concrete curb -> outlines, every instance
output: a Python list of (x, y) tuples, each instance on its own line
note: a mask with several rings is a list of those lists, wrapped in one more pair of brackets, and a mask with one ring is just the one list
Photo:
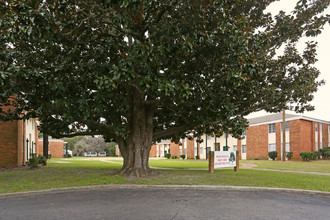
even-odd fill
[(317, 191), (311, 190), (306, 190), (294, 189), (282, 188), (260, 187), (236, 186), (224, 186), (202, 185), (141, 185), (125, 184), (120, 185), (102, 185), (92, 186), (70, 187), (57, 189), (53, 189), (34, 191), (19, 192), (13, 193), (8, 193), (0, 194), (0, 198), (23, 196), (37, 195), (46, 194), (52, 194), (70, 192), (77, 192), (81, 191), (82, 192), (88, 190), (104, 190), (127, 189), (174, 189), (172, 190), (181, 189), (191, 189), (206, 190), (229, 191), (248, 191), (269, 192), (298, 194), (311, 195), (330, 197), (330, 192)]

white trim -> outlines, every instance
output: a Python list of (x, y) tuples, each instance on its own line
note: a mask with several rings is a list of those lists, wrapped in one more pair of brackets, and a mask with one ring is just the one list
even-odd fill
[[(319, 123), (326, 124), (330, 125), (330, 122), (316, 119), (311, 118), (304, 116), (297, 116), (295, 117), (287, 118), (285, 121), (302, 120), (312, 121), (315, 122)], [(268, 124), (276, 123), (281, 122), (284, 120), (280, 119), (278, 120), (268, 121), (254, 124), (250, 124), (249, 127), (261, 125)]]

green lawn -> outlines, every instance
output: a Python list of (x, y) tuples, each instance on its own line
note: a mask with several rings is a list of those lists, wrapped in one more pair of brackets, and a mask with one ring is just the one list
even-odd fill
[(310, 162), (296, 161), (292, 160), (283, 162), (281, 161), (260, 160), (259, 160), (242, 160), (241, 163), (245, 163), (256, 164), (257, 166), (256, 168), (270, 169), (287, 170), (296, 170), (300, 171), (317, 172), (325, 172), (330, 173), (330, 160), (314, 160)]
[[(190, 159), (186, 160), (178, 159), (150, 159), (149, 162), (149, 166), (153, 167), (170, 168), (208, 168), (208, 161), (204, 160), (198, 160)], [(116, 162), (121, 162), (124, 160), (118, 160), (109, 159), (109, 161)]]
[[(330, 176), (306, 174), (277, 172), (271, 171), (249, 170), (241, 169), (239, 173), (235, 173), (232, 169), (216, 170), (214, 174), (210, 174), (205, 170), (158, 170), (161, 174), (143, 179), (127, 178), (120, 175), (115, 175), (115, 172), (122, 168), (120, 164), (101, 161), (84, 160), (74, 159), (51, 159), (48, 166), (34, 170), (0, 171), (0, 193), (38, 190), (56, 188), (110, 184), (144, 184), (167, 185), (223, 185), (248, 186), (290, 188), (325, 191), (330, 192)], [(184, 167), (191, 163), (197, 163), (196, 167), (205, 166), (206, 161), (182, 160), (151, 160), (151, 162), (162, 163), (160, 162), (169, 163), (178, 162)]]

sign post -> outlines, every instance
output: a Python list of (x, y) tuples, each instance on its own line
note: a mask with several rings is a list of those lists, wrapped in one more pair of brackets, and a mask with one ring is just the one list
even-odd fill
[(234, 171), (237, 172), (239, 172), (239, 162), (240, 154), (238, 150), (236, 152), (236, 167), (234, 167)]
[(210, 151), (209, 154), (209, 173), (214, 173), (214, 151)]
[(237, 172), (239, 172), (239, 152), (237, 151), (217, 151), (213, 152), (212, 150), (209, 155), (209, 171), (210, 173), (214, 173), (214, 169), (221, 168), (230, 167), (234, 167), (234, 171)]

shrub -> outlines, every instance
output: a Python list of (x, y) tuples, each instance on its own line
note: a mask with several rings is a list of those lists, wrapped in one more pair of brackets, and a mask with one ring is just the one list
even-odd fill
[(65, 154), (64, 157), (67, 158), (71, 158), (72, 157), (71, 154)]
[(171, 154), (170, 153), (166, 153), (165, 156), (165, 158), (170, 159), (171, 158)]
[(37, 158), (38, 162), (38, 164), (42, 165), (43, 166), (47, 165), (47, 161), (46, 157), (40, 154), (39, 154)]
[(196, 160), (200, 159), (200, 158), (197, 154), (195, 157)]
[(50, 154), (48, 154), (48, 159), (51, 159), (52, 157), (52, 155)]
[(186, 155), (183, 154), (181, 155), (180, 156), (181, 159), (185, 159)]
[(300, 155), (303, 161), (311, 161), (313, 159), (314, 155), (314, 153), (312, 152), (300, 152)]
[(38, 161), (38, 159), (35, 154), (31, 154), (33, 155), (29, 158), (27, 165), (28, 167), (33, 168), (37, 168), (39, 164)]
[(320, 159), (321, 155), (320, 151), (314, 151), (313, 154), (313, 159), (315, 160), (316, 159)]
[(270, 159), (275, 160), (277, 158), (278, 154), (278, 152), (274, 151), (272, 151), (268, 153), (269, 158), (272, 158)]
[(293, 152), (286, 152), (286, 157), (289, 161), (292, 157), (293, 155)]
[(44, 166), (47, 165), (47, 161), (46, 157), (40, 154), (37, 157), (36, 154), (32, 154), (28, 161), (27, 166), (31, 168), (36, 168), (40, 165)]
[(323, 159), (327, 159), (330, 158), (330, 147), (328, 147), (320, 149), (320, 152)]
[(177, 156), (174, 156), (174, 159), (177, 159)]

